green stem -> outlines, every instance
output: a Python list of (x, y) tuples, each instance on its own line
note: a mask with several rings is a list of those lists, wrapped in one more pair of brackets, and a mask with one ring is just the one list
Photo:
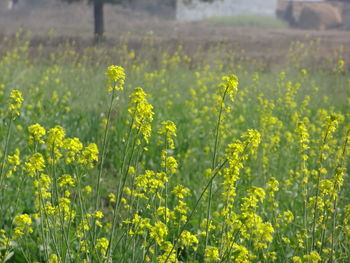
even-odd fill
[(128, 159), (128, 164), (124, 175), (122, 175), (121, 182), (119, 185), (119, 191), (117, 196), (116, 204), (113, 211), (112, 231), (109, 240), (109, 244), (107, 252), (107, 258), (106, 262), (109, 262), (111, 257), (113, 237), (116, 229), (117, 210), (119, 207), (120, 203), (122, 199), (122, 192), (126, 183), (127, 178), (129, 173), (129, 169), (133, 156), (135, 149), (137, 138), (139, 134), (141, 126), (140, 126), (137, 132), (136, 137), (133, 143), (129, 160)]
[(208, 189), (213, 180), (215, 179), (219, 172), (225, 165), (228, 161), (227, 159), (221, 163), (217, 168), (213, 174), (209, 181), (205, 187), (202, 191), (198, 199), (197, 200), (195, 205), (193, 209), (187, 219), (185, 224), (181, 227), (181, 229), (174, 242), (172, 248), (168, 254), (168, 255), (164, 263), (167, 263), (171, 254), (173, 251), (181, 236), (183, 232), (186, 228), (189, 223), (190, 220), (194, 214), (197, 208), (205, 193)]
[[(3, 158), (2, 158), (0, 170), (0, 182), (1, 196), (1, 200), (3, 200), (4, 192), (3, 182), (5, 177), (5, 173), (3, 176), (3, 171), (5, 166), (6, 158), (7, 160), (9, 142), (10, 138), (11, 130), (13, 119), (12, 113), (11, 112), (9, 124), (6, 136)], [(2, 201), (0, 201), (0, 214), (3, 214), (3, 205), (4, 205)], [(1, 229), (3, 225), (3, 221), (6, 219), (4, 217), (0, 222), (0, 229)]]
[[(214, 149), (212, 163), (211, 169), (213, 170), (215, 168), (216, 164), (217, 155), (217, 151), (219, 139), (219, 132), (221, 121), (222, 114), (224, 103), (225, 98), (228, 90), (227, 86), (222, 97), (218, 119), (215, 132), (215, 136)], [(210, 219), (210, 215), (212, 199), (212, 188), (213, 182), (211, 179), (209, 187), (209, 196), (207, 212), (206, 230), (205, 243), (205, 249), (208, 245), (209, 233)]]
[[(107, 140), (109, 127), (113, 103), (115, 96), (115, 89), (113, 88), (112, 94), (108, 110), (107, 116), (107, 120), (104, 132), (103, 140), (102, 145), (101, 160), (100, 162), (98, 175), (96, 185), (96, 194), (95, 207), (95, 211), (99, 210), (100, 200), (100, 185), (103, 171), (103, 167), (105, 159), (106, 151)], [(97, 236), (97, 227), (95, 221), (93, 223), (93, 245), (95, 244)]]
[[(321, 178), (321, 174), (322, 173), (318, 172), (316, 188), (316, 197), (314, 207), (314, 212), (312, 228), (312, 244), (311, 249), (315, 249), (315, 239), (316, 223), (318, 215), (318, 207), (317, 205), (320, 191), (319, 186)], [(321, 148), (322, 149), (326, 142), (329, 134), (330, 124), (329, 124), (326, 131), (321, 147)], [(319, 159), (320, 168), (322, 168), (322, 158), (323, 151), (321, 149), (320, 154)]]
[[(337, 209), (336, 211), (337, 203), (337, 196), (335, 196), (333, 204), (333, 216), (332, 225), (331, 242), (331, 246), (330, 263), (333, 263), (333, 258), (335, 238), (335, 234), (336, 228), (335, 223), (336, 225)], [(350, 128), (346, 133), (345, 141), (343, 147), (340, 163), (339, 167), (343, 167), (343, 163), (346, 155), (346, 150), (349, 142)], [(337, 185), (333, 186), (335, 187), (335, 188), (340, 186)]]

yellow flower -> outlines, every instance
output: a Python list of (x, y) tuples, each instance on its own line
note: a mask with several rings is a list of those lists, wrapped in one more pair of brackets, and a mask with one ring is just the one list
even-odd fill
[(83, 192), (87, 193), (85, 194), (90, 194), (92, 191), (92, 187), (88, 185), (84, 187)]
[(114, 193), (111, 193), (107, 196), (109, 197), (109, 201), (112, 203), (115, 203), (116, 201), (116, 197)]
[(65, 137), (65, 133), (64, 129), (60, 126), (55, 126), (55, 127), (49, 130), (48, 132), (47, 143), (49, 147), (61, 147), (63, 143), (63, 138)]
[(100, 250), (100, 253), (104, 256), (106, 256), (107, 251), (109, 244), (109, 243), (108, 239), (103, 237), (104, 238), (101, 238), (97, 239), (97, 244), (96, 242), (95, 248)]
[(165, 121), (161, 123), (161, 127), (159, 131), (157, 132), (161, 135), (165, 135), (167, 144), (167, 149), (174, 149), (175, 147), (173, 137), (176, 137), (176, 125), (171, 121)]
[(217, 247), (207, 247), (205, 250), (205, 261), (208, 262), (212, 262), (219, 261), (220, 259), (219, 255), (219, 251)]
[(302, 259), (298, 256), (294, 256), (292, 259), (293, 263), (302, 263)]
[[(156, 215), (163, 220), (167, 219), (166, 220), (166, 222), (168, 222), (176, 218), (175, 215), (175, 213), (169, 209), (163, 206), (160, 206), (157, 208)], [(165, 217), (166, 215), (166, 219)]]
[(45, 161), (43, 156), (39, 153), (35, 153), (30, 157), (28, 162), (25, 163), (26, 168), (24, 169), (28, 172), (29, 176), (33, 177), (37, 172), (40, 172), (44, 170), (45, 166)]
[(309, 148), (310, 148), (309, 145), (310, 142), (309, 135), (308, 131), (304, 122), (299, 122), (297, 127), (296, 131), (299, 136), (299, 144), (300, 150), (299, 148), (299, 153), (303, 161), (307, 161), (308, 160), (308, 156), (306, 153)]
[(49, 258), (48, 262), (51, 263), (59, 263), (59, 259), (57, 255), (55, 254), (51, 254), (49, 257)]
[(103, 218), (104, 215), (103, 214), (101, 211), (96, 211), (94, 215), (95, 218), (101, 218), (99, 219)]
[(163, 222), (157, 221), (154, 226), (151, 226), (150, 229), (150, 237), (154, 239), (158, 245), (161, 245), (162, 242), (166, 240), (165, 239), (168, 233), (168, 230), (166, 226)]
[(21, 108), (23, 101), (22, 92), (18, 90), (12, 90), (10, 94), (8, 105), (8, 109), (14, 118), (15, 117), (20, 115), (19, 109)]
[(239, 85), (238, 79), (236, 75), (231, 75), (229, 76), (225, 76), (222, 78), (223, 82), (220, 86), (222, 86), (223, 90), (223, 92), (227, 92), (226, 93), (230, 98), (233, 102), (238, 91), (238, 83)]
[(176, 250), (171, 242), (167, 241), (165, 242), (163, 242), (161, 246), (161, 250), (163, 251), (163, 254), (157, 257), (157, 263), (175, 263), (179, 262), (177, 258), (177, 254)]
[(108, 91), (119, 90), (123, 90), (123, 86), (125, 82), (126, 74), (125, 76), (124, 68), (114, 65), (112, 65), (108, 67), (106, 75), (107, 75), (107, 83)]
[(303, 258), (305, 263), (317, 263), (322, 260), (321, 259), (320, 255), (315, 251), (311, 251), (309, 255), (304, 255)]
[[(135, 184), (137, 192), (142, 193), (148, 193), (148, 194), (157, 192), (158, 189), (164, 187), (164, 182), (165, 184), (164, 178), (158, 176), (155, 172), (150, 170), (146, 170), (145, 173), (140, 175), (135, 178)], [(126, 186), (124, 189), (125, 193), (129, 195), (132, 192)]]
[(51, 183), (51, 178), (47, 175), (42, 173), (34, 182), (34, 185), (37, 190), (35, 193), (35, 194), (37, 198), (36, 202), (38, 207), (41, 198), (45, 199), (51, 197), (50, 189)]
[(80, 238), (84, 236), (84, 232), (89, 230), (90, 228), (89, 222), (88, 219), (85, 218), (81, 220), (77, 227), (77, 230), (75, 234), (76, 237)]
[(336, 72), (340, 73), (345, 71), (345, 61), (343, 59), (339, 59), (337, 65), (337, 67), (333, 70)]
[(241, 263), (247, 263), (251, 262), (249, 255), (249, 253), (248, 249), (244, 246), (239, 245), (235, 243), (234, 243), (232, 247), (233, 249), (234, 254), (235, 252), (234, 262)]
[(272, 192), (275, 192), (279, 190), (279, 183), (277, 179), (273, 177), (272, 176), (267, 184), (268, 186), (268, 190)]
[(165, 157), (166, 159), (162, 161), (161, 165), (166, 168), (168, 173), (172, 174), (176, 173), (178, 166), (178, 164), (175, 158), (171, 156), (169, 157)]
[(181, 214), (187, 214), (187, 213), (190, 209), (188, 207), (186, 203), (181, 200), (179, 200), (178, 206), (177, 204), (174, 208), (174, 212), (175, 211)]
[(55, 160), (50, 160), (50, 162), (56, 160), (54, 159), (58, 160), (62, 155), (59, 149), (63, 146), (63, 140), (65, 136), (65, 133), (64, 129), (60, 126), (56, 126), (48, 131), (47, 141), (48, 151), (51, 155), (52, 150), (54, 156), (51, 157)]
[(91, 143), (83, 150), (79, 159), (79, 163), (86, 165), (91, 168), (93, 168), (95, 164), (98, 160), (98, 156), (99, 152), (97, 145), (95, 143)]
[(58, 185), (61, 187), (63, 187), (67, 185), (68, 186), (74, 187), (75, 186), (75, 182), (74, 178), (71, 175), (65, 174), (63, 175), (59, 178), (58, 179)]
[(30, 227), (32, 224), (32, 220), (28, 214), (23, 214), (15, 216), (14, 220), (14, 224), (17, 225), (14, 230), (15, 232), (15, 238), (19, 237), (26, 234), (27, 233), (32, 233), (33, 231), (34, 230)]
[(294, 217), (293, 213), (289, 210), (283, 213), (283, 221), (287, 224), (291, 223), (294, 219)]
[(192, 234), (188, 231), (184, 231), (181, 235), (180, 240), (180, 242), (183, 247), (194, 247), (194, 249), (196, 245), (199, 242), (196, 236)]
[(137, 130), (141, 134), (142, 134), (145, 141), (147, 143), (149, 142), (149, 138), (151, 134), (151, 123), (153, 120), (154, 111), (153, 113), (153, 107), (147, 100), (147, 95), (142, 88), (136, 88), (134, 92), (130, 96), (130, 100), (128, 112), (133, 119), (133, 124), (132, 128)]
[(70, 220), (74, 219), (75, 215), (75, 211), (71, 209), (71, 203), (70, 199), (66, 198), (59, 198), (58, 203), (59, 201), (58, 207), (59, 205), (60, 210), (59, 208), (60, 213), (62, 213), (64, 221), (69, 220)]
[(34, 142), (44, 143), (44, 140), (43, 142), (42, 137), (46, 134), (46, 130), (40, 124), (36, 123), (28, 127), (28, 130), (30, 134), (31, 134), (29, 138), (29, 142), (30, 144)]
[(20, 161), (20, 151), (17, 147), (13, 155), (8, 155), (8, 162), (11, 167), (9, 169), (7, 173), (7, 177), (10, 177), (13, 173), (13, 172), (17, 170), (17, 166), (19, 166), (21, 162)]
[(0, 246), (3, 247), (9, 247), (11, 243), (11, 242), (10, 238), (6, 235), (6, 231), (2, 229), (0, 229)]
[(249, 143), (250, 147), (251, 147), (251, 152), (254, 153), (258, 147), (261, 141), (261, 136), (259, 132), (255, 130), (249, 129), (248, 130), (248, 131), (242, 135), (242, 138), (246, 138), (246, 142)]
[(172, 193), (176, 195), (176, 197), (181, 198), (179, 199), (183, 199), (188, 193), (189, 195), (190, 190), (181, 185), (177, 185), (177, 187), (176, 185), (172, 191)]
[(63, 145), (61, 146), (67, 151), (65, 152), (66, 162), (67, 164), (71, 163), (76, 160), (76, 157), (78, 153), (82, 150), (83, 146), (84, 145), (80, 142), (79, 138), (72, 138), (74, 139), (68, 138), (63, 141)]

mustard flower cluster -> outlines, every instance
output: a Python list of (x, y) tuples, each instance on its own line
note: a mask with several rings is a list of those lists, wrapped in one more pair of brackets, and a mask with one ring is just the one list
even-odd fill
[(175, 149), (174, 138), (175, 136), (176, 138), (176, 125), (171, 121), (165, 121), (161, 123), (161, 126), (158, 132), (159, 135), (164, 136), (163, 140), (160, 140), (160, 144), (164, 144), (164, 148), (161, 153), (161, 161), (162, 159), (161, 165), (165, 170), (166, 175), (167, 174), (175, 174), (177, 170), (178, 166), (177, 160), (172, 156), (171, 157), (169, 153), (170, 153)]
[(17, 147), (15, 150), (15, 153), (12, 155), (8, 155), (7, 159), (8, 159), (9, 168), (6, 175), (8, 177), (12, 176), (13, 173), (17, 171), (17, 167), (19, 167), (21, 163), (20, 158), (20, 151)]
[(20, 111), (19, 111), (22, 106), (23, 101), (22, 92), (18, 90), (12, 90), (9, 97), (8, 106), (8, 110), (12, 116), (14, 118), (20, 115)]
[(299, 144), (300, 150), (299, 148), (299, 153), (301, 156), (302, 160), (306, 161), (308, 160), (308, 156), (306, 153), (309, 148), (310, 139), (309, 138), (309, 134), (305, 125), (304, 122), (299, 122), (297, 127), (296, 131), (299, 136)]
[[(163, 173), (154, 173), (156, 172), (150, 170), (146, 170), (144, 174), (142, 174), (138, 175), (135, 179), (135, 190), (132, 194), (141, 198), (148, 199), (147, 195), (145, 194), (152, 194), (156, 193), (160, 190), (165, 187), (165, 184), (168, 180), (167, 176)], [(132, 193), (130, 192), (132, 191), (127, 188), (126, 189), (127, 192)]]
[(160, 135), (164, 135), (166, 139), (167, 147), (169, 149), (174, 149), (175, 147), (174, 141), (174, 137), (176, 137), (176, 125), (171, 121), (165, 121), (161, 123), (161, 126), (158, 132)]
[(42, 172), (46, 166), (45, 164), (45, 160), (42, 154), (40, 153), (36, 153), (32, 155), (26, 163), (25, 161), (25, 169), (28, 174), (30, 177), (34, 177), (38, 172)]
[(107, 79), (107, 83), (108, 91), (111, 92), (114, 90), (118, 91), (119, 90), (123, 90), (124, 85), (126, 76), (124, 69), (124, 68), (114, 65), (110, 65), (112, 66), (109, 66), (106, 73)]
[[(79, 155), (83, 148), (83, 144), (79, 139), (79, 138), (74, 137), (76, 138), (68, 138), (64, 140), (63, 141), (62, 147), (64, 150), (64, 154), (67, 165), (68, 164), (72, 163), (78, 159)], [(91, 152), (89, 154), (85, 153), (81, 155), (85, 155), (84, 159), (86, 159), (87, 155), (90, 155), (91, 155), (90, 159), (93, 159), (86, 162), (91, 164), (94, 161), (98, 162), (98, 157), (97, 159), (98, 153), (97, 146), (94, 145), (87, 148), (89, 149), (84, 151), (89, 151)], [(83, 164), (84, 162), (82, 158), (82, 160)], [(92, 149), (90, 150), (91, 147)]]
[(105, 257), (106, 255), (109, 244), (109, 243), (108, 239), (103, 237), (104, 238), (101, 238), (97, 239), (97, 244), (96, 242), (95, 248), (99, 250), (102, 256)]
[(207, 247), (205, 250), (205, 261), (208, 262), (215, 262), (220, 260), (219, 253), (219, 252), (218, 248), (214, 247)]
[(29, 139), (29, 143), (31, 144), (36, 142), (39, 143), (44, 143), (42, 137), (46, 135), (46, 131), (45, 128), (40, 125), (41, 124), (36, 123), (28, 127), (28, 130), (30, 134)]
[(16, 226), (14, 230), (15, 232), (15, 238), (18, 238), (26, 234), (29, 234), (33, 232), (33, 230), (31, 226), (32, 225), (32, 221), (31, 217), (27, 214), (16, 215), (13, 221)]
[(224, 76), (222, 79), (223, 82), (219, 85), (222, 87), (222, 94), (227, 94), (232, 102), (233, 102), (238, 91), (238, 86), (239, 82), (237, 76), (235, 75), (231, 75), (229, 76)]
[[(93, 168), (98, 161), (99, 159), (99, 151), (97, 146), (95, 143), (91, 143), (85, 147), (81, 152), (80, 156), (78, 157), (78, 161), (80, 164), (88, 166), (89, 168)], [(75, 148), (76, 150), (76, 147)]]
[(143, 137), (145, 142), (148, 143), (151, 135), (151, 124), (153, 120), (153, 114), (154, 116), (153, 107), (147, 100), (147, 95), (142, 88), (136, 88), (130, 96), (129, 108), (128, 111), (132, 119), (132, 128), (136, 130), (139, 135), (140, 133)]

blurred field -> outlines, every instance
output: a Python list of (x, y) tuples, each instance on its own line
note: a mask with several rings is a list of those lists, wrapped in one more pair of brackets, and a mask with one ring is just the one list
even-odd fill
[(256, 15), (239, 15), (235, 16), (219, 17), (214, 17), (206, 19), (207, 21), (219, 26), (240, 27), (250, 27), (259, 28), (280, 29), (285, 29), (289, 26), (288, 25), (285, 21), (282, 21), (278, 19), (266, 16)]
[[(292, 41), (308, 42), (313, 41), (318, 41), (318, 51), (313, 55), (323, 60), (328, 54), (333, 53), (342, 45), (344, 50), (344, 56), (348, 57), (350, 52), (348, 43), (350, 39), (350, 31), (313, 31), (286, 29), (284, 25), (277, 20), (266, 18), (246, 16), (230, 18), (213, 18), (208, 21), (184, 22), (165, 20), (142, 13), (123, 9), (119, 6), (105, 5), (106, 35), (110, 46), (127, 36), (136, 46), (142, 46), (143, 37), (151, 37), (161, 45), (173, 47), (180, 43), (184, 43), (184, 47), (192, 52), (199, 45), (206, 49), (222, 43), (229, 49), (239, 53), (243, 50), (248, 57), (263, 59), (269, 63), (281, 62), (287, 53)], [(57, 1), (48, 1), (47, 5), (31, 8), (24, 7), (11, 11), (5, 10), (4, 5), (0, 10), (0, 34), (4, 35), (15, 34), (21, 27), (32, 34), (33, 43), (47, 43), (44, 45), (55, 45), (63, 39), (69, 38), (84, 45), (91, 44), (93, 28), (92, 10), (90, 6), (79, 4), (68, 5)], [(48, 34), (53, 41), (47, 42)], [(259, 28), (253, 27), (257, 24)]]

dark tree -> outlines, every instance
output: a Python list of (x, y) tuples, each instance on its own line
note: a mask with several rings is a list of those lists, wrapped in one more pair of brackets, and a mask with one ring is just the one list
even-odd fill
[(103, 36), (104, 32), (104, 19), (103, 4), (104, 4), (103, 0), (95, 0), (93, 1), (94, 23), (94, 33), (95, 37), (100, 38)]
[[(96, 40), (98, 41), (102, 39), (104, 34), (104, 4), (107, 3), (119, 4), (123, 2), (123, 0), (87, 0), (89, 4), (93, 4), (94, 28), (94, 35)], [(70, 3), (82, 1), (86, 1), (84, 0), (62, 0), (62, 1)]]

